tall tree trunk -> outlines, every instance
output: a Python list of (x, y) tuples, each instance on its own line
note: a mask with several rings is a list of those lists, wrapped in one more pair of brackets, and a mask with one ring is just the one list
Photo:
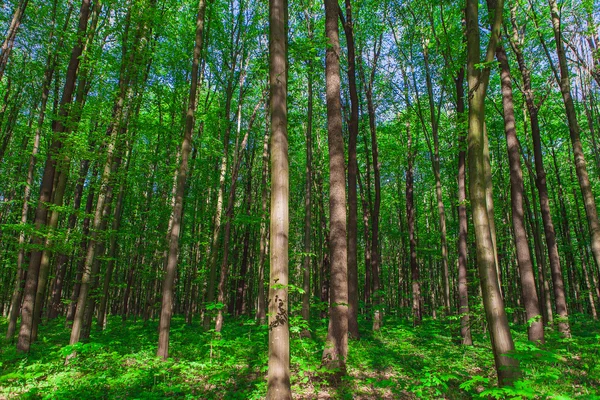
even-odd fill
[[(348, 326), (349, 334), (355, 338), (359, 338), (358, 321), (358, 279), (357, 246), (357, 168), (357, 147), (359, 108), (358, 92), (356, 82), (356, 56), (351, 1), (345, 0), (346, 18), (342, 19), (347, 43), (348, 57), (348, 68), (347, 72), (350, 97), (350, 119), (348, 125), (349, 136), (348, 143)], [(344, 16), (340, 11), (340, 17)]]
[(365, 83), (365, 92), (367, 100), (367, 105), (371, 138), (371, 147), (374, 178), (374, 199), (371, 216), (371, 270), (373, 286), (374, 303), (373, 326), (373, 330), (379, 330), (382, 322), (381, 299), (380, 269), (381, 259), (379, 240), (379, 232), (381, 193), (380, 165), (379, 160), (375, 114), (375, 106), (373, 98), (373, 89), (377, 62), (381, 48), (381, 36), (378, 43), (375, 44), (373, 61), (369, 81)]
[[(469, 122), (468, 139), (469, 175), (470, 182), (469, 189), (475, 231), (477, 260), (484, 307), (489, 328), (499, 385), (509, 385), (520, 376), (519, 361), (507, 355), (515, 349), (504, 307), (504, 303), (498, 282), (493, 248), (494, 244), (491, 236), (488, 209), (486, 202), (485, 164), (489, 164), (489, 159), (484, 159), (484, 148), (485, 96), (489, 80), (490, 67), (479, 69), (475, 67), (481, 63), (480, 54), (480, 40), (478, 10), (478, 2), (474, 0), (467, 0), (466, 7), (467, 41), (467, 74), (469, 86)], [(498, 0), (496, 10), (490, 10), (493, 18), (491, 36), (487, 48), (485, 62), (489, 65), (493, 60), (495, 51), (499, 38), (502, 19), (503, 0)]]
[[(559, 84), (565, 107), (575, 162), (576, 173), (583, 198), (590, 234), (592, 252), (597, 267), (600, 268), (600, 222), (598, 217), (595, 199), (591, 186), (588, 174), (582, 145), (580, 135), (580, 128), (577, 118), (574, 102), (571, 94), (569, 73), (564, 45), (562, 36), (560, 16), (556, 0), (548, 0), (550, 7), (554, 34), (560, 72), (560, 79)], [(568, 337), (568, 332), (563, 332)]]
[[(148, 43), (147, 39), (151, 32), (151, 25), (141, 21), (137, 25), (132, 47), (128, 45), (127, 35), (124, 36), (118, 94), (112, 111), (112, 120), (107, 129), (106, 136), (107, 143), (106, 158), (99, 184), (99, 188), (91, 230), (91, 235), (88, 243), (83, 266), (80, 289), (71, 332), (70, 344), (75, 344), (80, 340), (82, 329), (92, 323), (90, 313), (86, 325), (85, 322), (86, 308), (90, 291), (95, 285), (98, 265), (95, 260), (99, 248), (104, 249), (101, 233), (106, 227), (104, 217), (108, 215), (108, 211), (111, 204), (113, 192), (111, 177), (120, 165), (121, 159), (116, 154), (120, 138), (127, 130), (127, 126), (132, 108), (133, 87), (134, 77), (138, 70), (140, 62), (144, 57), (139, 57), (148, 50)], [(137, 11), (141, 17), (143, 11), (142, 6), (139, 4)], [(71, 358), (75, 353), (66, 358)]]
[[(243, 236), (243, 246), (239, 277), (237, 281), (236, 296), (236, 315), (240, 316), (245, 314), (246, 310), (246, 303), (245, 299), (247, 294), (248, 280), (248, 275), (250, 244), (251, 225), (245, 224)], [(246, 158), (248, 170), (248, 174), (244, 191), (244, 200), (245, 214), (247, 217), (251, 217), (252, 196), (252, 174), (254, 155), (254, 147), (252, 150), (252, 155)]]
[(442, 190), (440, 166), (439, 145), (439, 129), (438, 125), (440, 109), (436, 110), (434, 103), (433, 87), (429, 63), (429, 59), (427, 46), (423, 46), (423, 53), (424, 61), (426, 72), (426, 82), (428, 97), (433, 145), (432, 163), (435, 182), (439, 221), (442, 262), (442, 267), (444, 295), (444, 305), (447, 315), (450, 311), (450, 291), (448, 262), (447, 235), (445, 209), (443, 201)]
[(268, 232), (266, 228), (268, 200), (268, 189), (267, 184), (269, 164), (269, 152), (270, 126), (267, 119), (263, 144), (261, 183), (261, 215), (260, 234), (258, 276), (258, 285), (256, 319), (260, 324), (264, 324), (266, 319), (266, 311), (265, 296), (264, 279), (265, 261), (268, 250)]
[(192, 135), (195, 123), (195, 114), (197, 105), (196, 98), (199, 84), (198, 80), (200, 60), (202, 51), (206, 0), (199, 0), (196, 22), (196, 33), (192, 64), (191, 79), (184, 135), (181, 147), (181, 158), (177, 176), (175, 200), (172, 212), (172, 218), (173, 222), (169, 237), (169, 248), (165, 274), (162, 287), (162, 295), (157, 356), (164, 360), (168, 359), (169, 339), (169, 334), (173, 305), (174, 280), (177, 273), (177, 264), (179, 252), (179, 239), (181, 230), (185, 189), (189, 166), (188, 162), (192, 144)]
[[(218, 244), (222, 226), (223, 204), (227, 171), (231, 124), (229, 120), (233, 90), (233, 73), (237, 60), (237, 52), (232, 62), (226, 90), (226, 104), (225, 109), (226, 121), (226, 125), (223, 141), (224, 148), (219, 170), (219, 185), (216, 208), (214, 218), (214, 222), (208, 267), (209, 271), (209, 278), (206, 303), (210, 304), (214, 302), (217, 272), (216, 267), (219, 246)], [(204, 315), (203, 326), (206, 331), (209, 328), (212, 314), (207, 309)]]
[[(310, 279), (311, 257), (312, 209), (312, 141), (313, 96), (313, 80), (312, 76), (313, 72), (312, 64), (312, 60), (308, 60), (308, 84), (307, 93), (308, 99), (306, 141), (306, 160), (305, 183), (305, 201), (304, 230), (304, 248), (303, 271), (303, 282), (302, 307), (302, 316), (308, 325), (310, 321)], [(310, 337), (310, 331), (305, 328), (301, 334), (305, 337)]]
[(470, 346), (473, 345), (471, 334), (469, 318), (468, 287), (467, 277), (468, 247), (467, 243), (468, 237), (468, 227), (466, 203), (466, 135), (464, 134), (463, 125), (466, 121), (464, 98), (464, 83), (465, 71), (462, 67), (455, 78), (457, 109), (459, 132), (458, 174), (457, 178), (458, 186), (458, 210), (459, 226), (458, 249), (458, 283), (459, 305), (459, 313), (461, 316), (461, 330), (462, 344)]
[[(47, 64), (42, 85), (42, 95), (37, 124), (32, 151), (29, 161), (29, 165), (27, 179), (24, 191), (24, 198), (21, 216), (21, 224), (27, 223), (27, 216), (29, 209), (29, 203), (34, 176), (36, 160), (39, 150), (41, 134), (46, 113), (46, 109), (52, 80), (57, 62), (57, 52), (53, 55), (49, 50), (47, 58)], [(25, 260), (25, 249), (23, 248), (25, 241), (25, 234), (22, 230), (19, 235), (19, 252), (17, 262), (17, 278), (15, 282), (11, 304), (7, 333), (6, 338), (9, 339), (13, 337), (21, 304), (23, 288), (23, 280), (25, 277), (25, 272), (23, 269), (23, 264)], [(53, 11), (53, 19), (54, 21), (55, 8)], [(9, 88), (7, 88), (6, 96), (9, 92)], [(50, 34), (52, 39), (53, 33)]]
[(500, 64), (501, 76), (501, 83), (504, 117), (505, 133), (506, 137), (510, 175), (512, 221), (514, 234), (515, 248), (520, 275), (522, 298), (525, 308), (528, 331), (528, 340), (535, 342), (544, 342), (544, 331), (535, 283), (532, 260), (527, 239), (527, 233), (525, 223), (523, 203), (524, 189), (519, 149), (519, 144), (516, 132), (516, 127), (510, 70), (507, 57), (503, 47), (500, 43), (496, 49), (496, 57)]
[[(40, 190), (40, 195), (35, 214), (35, 228), (38, 233), (47, 224), (47, 205), (51, 200), (51, 196), (53, 191), (58, 153), (62, 147), (63, 135), (66, 129), (65, 125), (69, 110), (69, 105), (72, 101), (80, 58), (83, 51), (83, 43), (89, 17), (91, 0), (83, 0), (80, 11), (76, 42), (72, 50), (59, 109), (58, 115), (52, 123), (53, 139), (46, 160)], [(30, 347), (33, 324), (34, 305), (42, 252), (41, 248), (44, 242), (44, 237), (39, 233), (34, 235), (33, 242), (37, 249), (32, 251), (24, 291), (24, 300), (21, 315), (21, 323), (17, 348), (20, 351), (28, 352)]]
[[(225, 304), (227, 279), (229, 274), (229, 263), (228, 259), (229, 253), (229, 247), (234, 210), (236, 189), (243, 152), (247, 145), (250, 132), (261, 104), (261, 102), (257, 102), (249, 122), (247, 130), (241, 143), (239, 141), (239, 136), (241, 128), (241, 95), (238, 107), (238, 127), (237, 131), (238, 137), (234, 153), (234, 163), (232, 173), (227, 206), (225, 216), (226, 220), (222, 247), (223, 253), (221, 264), (221, 272), (219, 280), (217, 301), (221, 304)], [(220, 333), (223, 323), (223, 309), (219, 308), (215, 324), (215, 331)], [(242, 81), (240, 81), (240, 93), (242, 93)], [(235, 251), (231, 253), (237, 254)]]
[(289, 176), (287, 118), (287, 87), (288, 69), (287, 64), (288, 6), (286, 0), (269, 0), (269, 65), (271, 128), (271, 185), (270, 244), (270, 278), (268, 307), (269, 311), (269, 347), (267, 400), (284, 400), (292, 398), (290, 384), (290, 371), (288, 295), (288, 245), (289, 223)]
[[(416, 213), (414, 201), (414, 174), (413, 169), (416, 152), (414, 148), (411, 126), (410, 115), (406, 115), (407, 151), (407, 163), (405, 189), (406, 197), (406, 213), (409, 243), (409, 254), (412, 292), (412, 316), (414, 325), (420, 325), (422, 321), (421, 296), (421, 287), (419, 267), (417, 257), (417, 242), (415, 232), (415, 225)], [(407, 110), (411, 110), (410, 98), (408, 95), (408, 79), (404, 68), (402, 71), (404, 82), (405, 90), (404, 94)]]
[(534, 162), (536, 173), (536, 185), (539, 195), (540, 208), (546, 242), (555, 298), (556, 311), (560, 319), (558, 323), (559, 332), (566, 337), (570, 337), (570, 333), (565, 292), (555, 231), (550, 208), (548, 191), (542, 153), (540, 128), (538, 120), (539, 106), (535, 104), (534, 94), (531, 85), (531, 74), (525, 63), (524, 57), (519, 42), (518, 31), (514, 9), (511, 9), (511, 20), (513, 27), (513, 35), (512, 46), (517, 59), (523, 82), (523, 92), (530, 119), (531, 135), (533, 140)]
[(327, 367), (338, 369), (341, 374), (345, 374), (346, 359), (348, 350), (348, 290), (347, 267), (346, 216), (346, 193), (344, 144), (342, 136), (342, 123), (340, 89), (340, 52), (338, 22), (338, 2), (333, 0), (325, 0), (325, 28), (328, 41), (326, 52), (326, 92), (329, 162), (330, 190), (329, 202), (330, 220), (330, 269), (331, 273), (330, 292), (330, 314), (327, 338), (323, 355), (323, 362)]

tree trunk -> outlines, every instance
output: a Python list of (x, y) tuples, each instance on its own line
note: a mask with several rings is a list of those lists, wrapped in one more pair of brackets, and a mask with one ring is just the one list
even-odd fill
[(377, 61), (381, 47), (381, 41), (379, 45), (375, 44), (374, 54), (372, 68), (369, 80), (366, 85), (366, 91), (367, 105), (369, 120), (369, 125), (371, 136), (371, 147), (374, 178), (374, 200), (371, 217), (371, 269), (374, 299), (373, 330), (377, 331), (381, 328), (382, 318), (380, 284), (380, 272), (381, 256), (379, 247), (379, 225), (380, 219), (381, 189), (380, 168), (375, 116), (375, 105), (373, 99), (373, 88)]
[[(494, 245), (490, 229), (488, 209), (486, 202), (486, 179), (485, 164), (489, 164), (489, 159), (484, 159), (484, 148), (485, 96), (489, 80), (490, 68), (477, 69), (476, 65), (480, 64), (480, 41), (478, 11), (478, 2), (474, 0), (467, 0), (466, 14), (467, 32), (467, 74), (469, 86), (469, 120), (468, 143), (469, 171), (469, 190), (475, 231), (477, 260), (484, 307), (489, 328), (499, 385), (509, 385), (520, 377), (519, 361), (508, 356), (515, 348), (510, 331), (497, 276), (493, 249)], [(492, 31), (486, 54), (485, 61), (488, 66), (493, 60), (494, 54), (499, 38), (502, 18), (503, 0), (499, 0), (493, 16)]]
[(442, 267), (444, 295), (444, 305), (446, 313), (449, 314), (450, 310), (450, 291), (448, 261), (447, 236), (445, 209), (443, 201), (440, 171), (439, 140), (439, 129), (438, 125), (440, 109), (436, 112), (434, 101), (433, 87), (429, 63), (428, 49), (425, 45), (423, 48), (423, 54), (426, 73), (426, 85), (427, 87), (433, 145), (432, 163), (435, 182), (439, 221), (442, 263)]
[[(56, 55), (52, 56), (49, 52), (47, 59), (48, 60), (42, 85), (42, 96), (32, 151), (29, 161), (27, 179), (24, 191), (24, 198), (21, 216), (21, 224), (26, 224), (32, 185), (34, 177), (36, 158), (39, 151), (41, 132), (42, 131), (52, 78), (56, 64)], [(11, 340), (15, 331), (18, 315), (20, 310), (23, 291), (23, 280), (25, 277), (25, 272), (23, 269), (23, 264), (25, 260), (25, 250), (23, 247), (25, 243), (25, 234), (22, 230), (19, 235), (19, 252), (17, 262), (17, 276), (12, 296), (8, 327), (6, 338)], [(9, 91), (7, 87), (7, 96)]]
[[(562, 35), (560, 16), (556, 0), (548, 0), (551, 11), (552, 22), (559, 63), (560, 75), (560, 79), (559, 84), (566, 111), (575, 164), (576, 172), (580, 188), (583, 198), (590, 234), (592, 252), (597, 267), (600, 268), (600, 222), (598, 218), (595, 198), (591, 186), (588, 174), (582, 145), (580, 137), (580, 128), (577, 118), (574, 102), (571, 94), (569, 73)], [(569, 337), (569, 331), (565, 332), (561, 331), (565, 336)]]
[(458, 172), (457, 183), (458, 181), (458, 210), (459, 226), (458, 249), (458, 277), (459, 313), (461, 316), (461, 329), (462, 345), (473, 346), (471, 334), (469, 318), (468, 288), (467, 275), (468, 245), (467, 247), (468, 235), (468, 228), (466, 199), (466, 137), (463, 126), (466, 122), (464, 99), (464, 68), (461, 68), (455, 80), (457, 99), (457, 106), (458, 124), (460, 131), (459, 135)]
[(350, 119), (348, 125), (349, 136), (348, 143), (348, 326), (349, 334), (355, 338), (359, 338), (358, 323), (358, 277), (357, 254), (357, 165), (357, 144), (358, 132), (359, 104), (356, 80), (356, 61), (351, 0), (345, 0), (346, 18), (342, 20), (346, 37), (348, 54), (348, 68), (347, 72), (350, 98)]
[[(412, 292), (412, 316), (414, 325), (420, 325), (422, 321), (421, 296), (421, 289), (420, 274), (417, 257), (417, 244), (415, 232), (415, 224), (416, 212), (414, 202), (414, 179), (413, 170), (414, 160), (417, 152), (413, 147), (413, 142), (411, 126), (410, 115), (406, 115), (407, 151), (407, 163), (405, 189), (406, 203), (406, 213), (409, 243), (409, 254)], [(402, 71), (405, 89), (404, 95), (406, 104), (407, 111), (411, 109), (410, 98), (408, 95), (408, 79), (404, 68)]]
[[(71, 332), (70, 344), (76, 344), (80, 339), (85, 320), (86, 308), (90, 291), (97, 279), (97, 266), (95, 259), (99, 247), (103, 248), (101, 233), (107, 226), (103, 223), (104, 217), (108, 215), (108, 210), (104, 206), (110, 207), (113, 192), (111, 182), (111, 177), (120, 165), (121, 158), (116, 156), (118, 141), (126, 130), (132, 108), (132, 103), (134, 75), (142, 58), (138, 55), (144, 54), (148, 47), (147, 37), (151, 32), (151, 26), (140, 22), (137, 28), (132, 47), (128, 46), (126, 34), (123, 40), (123, 45), (119, 83), (119, 91), (112, 111), (112, 120), (107, 129), (106, 135), (107, 144), (106, 159), (100, 180), (97, 200), (91, 230), (91, 236), (87, 248), (82, 273), (80, 289)], [(142, 13), (141, 6), (137, 11)], [(91, 325), (91, 317), (87, 322)], [(66, 358), (71, 358), (75, 353)]]
[(531, 77), (530, 72), (526, 65), (521, 48), (518, 42), (518, 29), (516, 23), (515, 11), (511, 9), (511, 20), (513, 27), (513, 35), (512, 46), (517, 59), (523, 82), (523, 92), (530, 119), (531, 135), (533, 140), (534, 160), (536, 175), (536, 185), (539, 195), (540, 208), (546, 242), (555, 297), (556, 311), (560, 319), (558, 323), (559, 330), (563, 336), (570, 337), (566, 299), (555, 231), (550, 208), (548, 191), (542, 153), (540, 128), (538, 120), (539, 106), (535, 104), (534, 95), (531, 85)]
[(268, 232), (266, 228), (267, 214), (267, 206), (268, 190), (267, 183), (269, 164), (269, 146), (270, 130), (267, 116), (267, 120), (263, 145), (262, 163), (261, 184), (261, 217), (260, 231), (258, 285), (256, 319), (260, 324), (264, 324), (266, 319), (266, 309), (265, 298), (264, 277), (265, 261), (268, 250)]
[(516, 132), (511, 76), (507, 57), (503, 47), (500, 43), (496, 49), (496, 57), (500, 64), (501, 76), (501, 83), (504, 117), (505, 133), (507, 141), (507, 146), (510, 176), (512, 222), (514, 234), (515, 248), (520, 275), (522, 298), (525, 308), (528, 331), (528, 337), (529, 341), (544, 343), (544, 330), (540, 310), (533, 269), (533, 265), (529, 248), (525, 223), (523, 203), (524, 189), (519, 149), (519, 144)]
[(333, 0), (325, 0), (325, 26), (328, 43), (326, 51), (326, 94), (329, 158), (330, 194), (329, 198), (330, 220), (330, 269), (331, 273), (330, 314), (328, 332), (323, 357), (323, 362), (328, 368), (339, 369), (341, 375), (345, 374), (345, 368), (348, 349), (348, 290), (347, 265), (346, 218), (346, 195), (344, 143), (342, 136), (342, 122), (340, 92), (340, 51), (338, 25), (338, 2)]
[[(68, 105), (72, 102), (75, 86), (80, 57), (83, 51), (83, 41), (90, 13), (90, 6), (91, 0), (83, 0), (80, 10), (80, 15), (77, 34), (78, 39), (72, 50), (57, 118), (52, 122), (53, 139), (46, 160), (40, 190), (40, 196), (35, 214), (35, 228), (38, 232), (46, 225), (48, 212), (47, 205), (51, 200), (55, 177), (56, 167), (56, 158), (62, 146), (62, 135), (65, 130), (65, 122), (68, 116)], [(21, 315), (21, 323), (17, 347), (19, 351), (28, 352), (30, 347), (33, 324), (34, 305), (41, 259), (44, 239), (40, 234), (34, 234), (33, 243), (37, 249), (32, 251), (24, 291), (24, 300)]]
[(267, 400), (283, 400), (292, 398), (290, 384), (289, 318), (288, 309), (288, 245), (289, 223), (289, 176), (287, 118), (287, 80), (288, 76), (287, 55), (287, 36), (288, 6), (286, 0), (269, 0), (269, 65), (271, 128), (271, 185), (270, 244), (270, 278), (268, 307), (269, 311), (269, 347)]
[(162, 287), (162, 296), (157, 356), (164, 360), (168, 359), (170, 324), (172, 315), (174, 282), (177, 271), (177, 264), (179, 252), (179, 239), (181, 230), (185, 189), (189, 166), (188, 162), (192, 144), (192, 135), (195, 123), (195, 114), (197, 105), (196, 98), (199, 84), (198, 80), (200, 59), (202, 51), (204, 26), (204, 19), (206, 4), (205, 0), (199, 0), (196, 24), (196, 32), (193, 56), (189, 96), (184, 135), (181, 147), (181, 158), (177, 178), (175, 201), (172, 212), (172, 224), (169, 237), (169, 248), (166, 267), (166, 271)]
[[(224, 148), (219, 171), (219, 185), (212, 237), (208, 267), (209, 271), (209, 278), (206, 303), (214, 307), (214, 302), (217, 272), (216, 267), (219, 246), (218, 243), (222, 227), (223, 202), (228, 161), (229, 145), (231, 126), (229, 119), (233, 89), (233, 72), (238, 58), (236, 53), (232, 62), (226, 90), (226, 104), (225, 109), (226, 121), (226, 125), (223, 141)], [(204, 315), (203, 326), (206, 331), (210, 327), (212, 313), (207, 309)]]

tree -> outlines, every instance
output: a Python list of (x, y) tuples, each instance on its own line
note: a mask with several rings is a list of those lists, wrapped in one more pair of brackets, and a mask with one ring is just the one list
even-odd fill
[(544, 343), (544, 331), (535, 283), (532, 260), (527, 239), (523, 205), (524, 187), (520, 159), (519, 144), (516, 133), (516, 127), (510, 70), (507, 57), (502, 44), (498, 44), (496, 48), (496, 57), (500, 64), (503, 109), (504, 113), (504, 121), (510, 173), (512, 222), (514, 233), (515, 247), (519, 269), (519, 274), (521, 282), (522, 298), (525, 308), (528, 325), (528, 334), (529, 340)]
[(325, 0), (325, 31), (328, 42), (326, 52), (326, 88), (327, 120), (329, 159), (329, 193), (330, 229), (329, 237), (331, 289), (329, 303), (330, 314), (328, 332), (323, 357), (323, 363), (332, 369), (338, 369), (344, 375), (348, 348), (348, 298), (346, 220), (346, 193), (344, 143), (342, 137), (342, 122), (340, 92), (340, 52), (338, 22), (338, 5), (336, 1), (330, 0)]
[[(580, 127), (578, 122), (574, 102), (571, 93), (569, 72), (562, 34), (560, 14), (556, 0), (548, 0), (550, 9), (555, 42), (559, 64), (560, 78), (558, 81), (566, 112), (577, 177), (584, 203), (590, 234), (591, 246), (596, 266), (600, 269), (600, 222), (598, 218), (595, 198), (592, 192), (591, 186), (580, 136)], [(571, 336), (567, 326), (562, 332), (567, 337)], [(566, 315), (564, 315), (559, 312), (560, 317), (566, 318)]]
[(351, 0), (345, 0), (345, 18), (340, 8), (340, 17), (346, 36), (348, 56), (348, 68), (347, 72), (351, 107), (350, 119), (348, 125), (349, 136), (348, 143), (348, 245), (348, 262), (348, 325), (349, 333), (355, 338), (359, 338), (358, 323), (358, 276), (357, 253), (357, 213), (358, 209), (357, 196), (357, 142), (359, 126), (359, 104), (356, 80), (356, 61)]
[(179, 244), (183, 210), (184, 197), (189, 164), (189, 160), (192, 144), (192, 134), (194, 129), (197, 104), (196, 98), (199, 84), (199, 69), (203, 47), (206, 1), (199, 0), (196, 21), (196, 30), (194, 50), (192, 59), (191, 78), (184, 134), (181, 146), (181, 158), (177, 178), (175, 197), (172, 214), (172, 224), (169, 236), (169, 248), (164, 279), (162, 287), (162, 296), (157, 356), (166, 360), (168, 356), (169, 342), (169, 333), (173, 304), (173, 284), (176, 276), (179, 251)]
[(289, 176), (287, 122), (287, 0), (269, 0), (269, 68), (271, 124), (271, 204), (270, 227), (270, 251), (269, 310), (269, 361), (267, 399), (291, 399), (289, 355), (288, 273), (289, 196)]
[(488, 44), (483, 68), (476, 68), (481, 64), (480, 53), (480, 40), (478, 10), (478, 1), (467, 0), (466, 7), (467, 35), (467, 76), (469, 89), (468, 140), (469, 174), (469, 193), (472, 209), (472, 215), (475, 231), (477, 262), (479, 271), (481, 288), (486, 317), (489, 327), (499, 385), (509, 385), (520, 376), (518, 360), (510, 357), (509, 353), (514, 352), (515, 348), (508, 324), (503, 298), (498, 283), (493, 247), (486, 196), (485, 170), (490, 161), (484, 157), (484, 150), (487, 137), (484, 132), (485, 114), (485, 106), (484, 101), (489, 81), (490, 70), (489, 65), (493, 59), (495, 50), (499, 40), (502, 18), (503, 0), (497, 1), (495, 9), (490, 8), (492, 33)]
[(531, 75), (525, 63), (518, 32), (514, 11), (511, 11), (511, 22), (513, 26), (513, 38), (511, 43), (517, 59), (523, 82), (523, 91), (530, 119), (531, 135), (533, 141), (534, 161), (536, 176), (536, 185), (539, 195), (539, 201), (551, 272), (557, 313), (561, 319), (558, 324), (559, 330), (564, 336), (569, 336), (568, 312), (566, 302), (565, 292), (557, 241), (551, 211), (545, 170), (543, 160), (540, 126), (538, 118), (540, 105), (536, 104), (531, 82)]
[[(89, 17), (91, 0), (83, 0), (80, 10), (76, 42), (72, 50), (60, 104), (59, 114), (52, 124), (54, 137), (46, 158), (43, 176), (41, 182), (39, 199), (35, 214), (35, 227), (38, 232), (45, 227), (47, 220), (47, 205), (51, 200), (54, 184), (58, 154), (62, 146), (65, 129), (65, 121), (69, 113), (69, 105), (72, 101), (80, 58), (83, 51), (83, 43)], [(38, 249), (33, 251), (30, 257), (29, 266), (24, 291), (24, 297), (21, 315), (21, 323), (17, 347), (19, 351), (28, 352), (31, 344), (33, 324), (35, 298), (42, 255), (42, 251)], [(44, 239), (40, 233), (33, 237), (33, 242), (39, 248), (43, 245)]]

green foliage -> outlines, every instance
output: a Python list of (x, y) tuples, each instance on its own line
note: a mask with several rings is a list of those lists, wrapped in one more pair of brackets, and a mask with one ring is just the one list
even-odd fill
[[(335, 382), (330, 371), (321, 366), (322, 349), (327, 330), (326, 321), (309, 325), (297, 314), (290, 316), (292, 388), (294, 395), (300, 398), (314, 398), (325, 393), (336, 399), (370, 398), (527, 399), (594, 399), (600, 386), (600, 346), (597, 323), (575, 317), (571, 319), (573, 339), (561, 339), (555, 331), (547, 330), (547, 344), (537, 346), (527, 341), (523, 325), (514, 331), (518, 358), (524, 373), (523, 378), (512, 387), (498, 388), (488, 339), (474, 331), (474, 347), (456, 346), (455, 321), (425, 320), (421, 326), (414, 327), (406, 320), (386, 320), (381, 332), (371, 333), (369, 321), (360, 319), (361, 340), (351, 341), (346, 376)], [(268, 329), (252, 320), (228, 320), (220, 336), (215, 336), (212, 331), (204, 332), (200, 326), (187, 326), (181, 318), (174, 318), (171, 330), (171, 357), (165, 362), (155, 358), (157, 321), (122, 324), (119, 318), (110, 318), (105, 332), (93, 332), (89, 343), (64, 346), (69, 334), (62, 320), (41, 327), (40, 338), (28, 355), (18, 354), (13, 346), (4, 346), (0, 351), (0, 397), (34, 399), (78, 399), (125, 398), (160, 399), (173, 397), (195, 399), (263, 399), (266, 393)], [(65, 356), (75, 351), (78, 355), (64, 366)], [(305, 328), (311, 331), (311, 339), (300, 335)], [(0, 328), (6, 328), (6, 320), (0, 320)]]

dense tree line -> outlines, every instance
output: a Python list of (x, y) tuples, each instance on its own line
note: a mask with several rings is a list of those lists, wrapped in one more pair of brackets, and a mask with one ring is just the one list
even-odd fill
[(583, 313), (596, 320), (600, 291), (600, 229), (596, 201), (600, 188), (600, 5), (594, 0), (542, 2), (490, 0), (484, 2), (379, 1), (263, 2), (208, 0), (51, 1), (13, 0), (0, 3), (0, 30), (5, 33), (0, 53), (0, 310), (9, 320), (6, 338), (26, 353), (38, 338), (38, 327), (50, 319), (65, 318), (71, 332), (70, 345), (88, 340), (92, 329), (104, 329), (110, 314), (126, 319), (159, 319), (157, 356), (168, 359), (171, 315), (184, 314), (187, 323), (221, 332), (234, 317), (251, 316), (269, 327), (269, 398), (290, 398), (289, 332), (292, 321), (308, 337), (312, 318), (330, 318), (323, 356), (324, 366), (344, 374), (349, 340), (360, 338), (358, 319), (368, 319), (377, 331), (390, 315), (410, 318), (416, 326), (425, 318), (459, 318), (461, 344), (472, 345), (471, 329), (489, 332), (500, 385), (509, 385), (521, 376), (508, 320), (521, 323), (533, 343), (543, 343), (545, 327), (570, 337), (569, 314)]

